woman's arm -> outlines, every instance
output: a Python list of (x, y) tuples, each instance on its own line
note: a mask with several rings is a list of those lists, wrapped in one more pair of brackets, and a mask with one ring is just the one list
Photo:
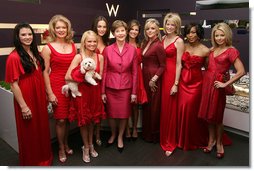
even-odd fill
[(176, 70), (175, 81), (173, 87), (171, 89), (171, 93), (170, 93), (171, 95), (175, 94), (178, 90), (178, 86), (181, 72), (182, 66), (181, 61), (184, 50), (184, 43), (182, 39), (180, 37), (175, 43), (177, 51), (176, 62)]
[(18, 84), (18, 81), (16, 81), (10, 84), (12, 92), (13, 92), (13, 94), (21, 109), (22, 115), (24, 120), (25, 119), (29, 119), (33, 116), (32, 115), (30, 108), (27, 105), (23, 97), (22, 93)]
[(102, 78), (103, 72), (104, 67), (103, 69), (104, 66), (104, 57), (103, 56), (99, 54), (100, 68), (100, 73), (99, 73)]
[(57, 105), (58, 100), (57, 99), (52, 90), (49, 76), (50, 72), (50, 58), (51, 58), (50, 56), (51, 52), (48, 46), (46, 44), (42, 50), (41, 55), (44, 59), (45, 65), (45, 70), (43, 71), (43, 75), (45, 84), (46, 92), (48, 97), (48, 101), (51, 102), (53, 103), (51, 104)]
[(81, 61), (81, 56), (82, 55), (79, 54), (75, 55), (75, 56), (72, 61), (66, 73), (65, 78), (66, 81), (74, 81), (71, 75), (71, 73), (74, 68), (78, 66)]

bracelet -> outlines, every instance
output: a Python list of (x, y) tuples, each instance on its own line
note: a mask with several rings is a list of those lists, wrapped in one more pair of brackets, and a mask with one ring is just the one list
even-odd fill
[(152, 78), (151, 81), (156, 82), (156, 79)]

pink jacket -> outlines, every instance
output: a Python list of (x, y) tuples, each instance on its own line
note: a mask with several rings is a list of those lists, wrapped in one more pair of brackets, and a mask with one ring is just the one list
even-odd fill
[(121, 53), (119, 51), (116, 43), (106, 47), (103, 52), (104, 60), (103, 78), (102, 83), (102, 94), (105, 94), (105, 87), (111, 88), (114, 89), (127, 89), (131, 88), (132, 90), (132, 94), (136, 95), (137, 94), (136, 89), (137, 91), (137, 66), (138, 68), (136, 49), (132, 46), (127, 43), (126, 42)]

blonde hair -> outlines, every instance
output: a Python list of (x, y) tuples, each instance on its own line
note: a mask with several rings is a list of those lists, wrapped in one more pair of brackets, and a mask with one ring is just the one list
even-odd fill
[(82, 36), (81, 40), (80, 51), (81, 55), (83, 53), (85, 53), (85, 48), (86, 50), (85, 46), (85, 42), (88, 36), (94, 36), (96, 39), (98, 43), (98, 38), (96, 33), (94, 31), (90, 30), (87, 31), (85, 31)]
[(221, 22), (223, 23), (219, 23), (214, 26), (211, 33), (211, 39), (212, 45), (213, 47), (217, 47), (220, 46), (216, 43), (215, 38), (215, 32), (218, 30), (222, 31), (225, 35), (226, 39), (226, 45), (228, 46), (232, 46), (232, 31), (228, 24)]
[(167, 34), (166, 29), (166, 25), (168, 20), (172, 20), (173, 22), (176, 26), (176, 33), (177, 35), (181, 35), (181, 19), (178, 13), (171, 13), (173, 12), (166, 14), (166, 16), (164, 18), (163, 23), (164, 33)]
[(52, 17), (49, 23), (49, 32), (51, 39), (51, 41), (55, 41), (56, 40), (55, 27), (57, 22), (60, 21), (65, 23), (67, 28), (67, 36), (65, 37), (65, 41), (69, 43), (72, 42), (73, 35), (72, 31), (71, 24), (70, 20), (65, 17), (66, 16), (60, 15), (56, 15)]
[(161, 40), (161, 36), (159, 28), (160, 26), (159, 21), (153, 18), (150, 18), (146, 20), (144, 28), (144, 36), (146, 41), (148, 41), (148, 38), (146, 34), (146, 30), (149, 29), (147, 28), (153, 24), (157, 25), (156, 26), (157, 34), (159, 35), (157, 35), (160, 40)]

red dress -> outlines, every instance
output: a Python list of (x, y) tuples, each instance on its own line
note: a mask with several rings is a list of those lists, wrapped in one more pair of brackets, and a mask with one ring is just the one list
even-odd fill
[[(69, 119), (72, 121), (77, 118), (78, 122), (78, 126), (83, 126), (92, 123), (100, 123), (101, 119), (105, 119), (106, 115), (104, 110), (104, 106), (101, 97), (101, 81), (95, 81), (99, 84), (95, 86), (90, 84), (86, 82), (84, 82), (84, 76), (85, 75), (80, 72), (80, 65), (77, 66), (77, 67), (73, 69), (71, 75), (74, 80), (78, 82), (79, 82), (78, 88), (82, 95), (75, 98), (71, 98), (71, 103)], [(96, 72), (100, 74), (100, 64), (98, 54), (97, 56), (97, 61)]]
[(135, 49), (137, 50), (137, 56), (138, 64), (137, 75), (138, 79), (137, 86), (137, 103), (139, 104), (143, 104), (147, 102), (148, 101), (147, 99), (147, 95), (144, 87), (144, 83), (143, 78), (141, 65), (142, 61), (142, 57), (141, 50), (140, 48)]
[(224, 81), (221, 79), (221, 75), (225, 74), (229, 69), (230, 67), (239, 56), (239, 52), (237, 49), (233, 48), (229, 48), (218, 56), (214, 56), (214, 52), (212, 51), (209, 56), (209, 62), (208, 69), (205, 73), (203, 82), (202, 95), (202, 96), (199, 113), (199, 117), (205, 120), (209, 123), (221, 124), (223, 121), (224, 111), (226, 103), (226, 97), (225, 90), (222, 88), (216, 89), (214, 86), (214, 82), (215, 80)]
[[(161, 42), (157, 39), (152, 42), (150, 46), (142, 57), (143, 68), (143, 72), (144, 84), (147, 95), (148, 101), (147, 103), (143, 104), (142, 127), (142, 133), (143, 139), (149, 142), (155, 142), (153, 143), (159, 142), (160, 138), (160, 122), (161, 100), (161, 76), (164, 71), (165, 67), (165, 62), (166, 54)], [(155, 92), (152, 92), (149, 86), (149, 82), (155, 74), (160, 78), (156, 81), (157, 89)]]
[(182, 148), (185, 150), (192, 150), (201, 147), (206, 147), (208, 140), (208, 131), (206, 123), (202, 120), (198, 118), (198, 114), (200, 103), (202, 93), (202, 89), (203, 77), (201, 68), (204, 66), (205, 58), (194, 55), (192, 56), (187, 52), (185, 52), (182, 57), (182, 68), (180, 80), (179, 84), (178, 101), (178, 147)]
[(69, 109), (70, 97), (67, 97), (61, 93), (62, 87), (66, 83), (65, 80), (65, 75), (73, 59), (76, 54), (76, 51), (74, 43), (72, 45), (72, 52), (68, 54), (62, 54), (58, 52), (52, 47), (50, 43), (48, 44), (47, 44), (51, 51), (50, 65), (51, 69), (50, 76), (50, 81), (52, 90), (57, 98), (58, 102), (58, 106), (54, 106), (54, 118), (57, 119), (65, 119), (67, 118), (69, 113)]
[(19, 148), (19, 161), (21, 166), (50, 166), (52, 162), (53, 158), (50, 139), (49, 120), (47, 109), (47, 102), (46, 98), (44, 81), (41, 69), (39, 66), (37, 71), (36, 68), (32, 73), (26, 74), (21, 63), (18, 53), (14, 50), (9, 56), (6, 63), (6, 82), (12, 83), (18, 80), (18, 84), (22, 93), (24, 99), (27, 105), (30, 109), (32, 113), (32, 119), (28, 120), (23, 120), (21, 109), (15, 98), (14, 99), (14, 103), (16, 123), (18, 140)]
[[(161, 107), (161, 115), (160, 122), (161, 120), (160, 129), (160, 144), (163, 150), (166, 151), (174, 151), (174, 150), (177, 146), (177, 126), (178, 128), (177, 121), (178, 120), (177, 113), (177, 108), (178, 92), (174, 95), (170, 96), (170, 91), (173, 86), (175, 82), (176, 66), (176, 62), (177, 50), (175, 46), (175, 42), (180, 37), (177, 37), (174, 42), (170, 44), (165, 48), (166, 54), (166, 68), (164, 73), (162, 77), (162, 86)], [(163, 42), (164, 44), (164, 39)]]

